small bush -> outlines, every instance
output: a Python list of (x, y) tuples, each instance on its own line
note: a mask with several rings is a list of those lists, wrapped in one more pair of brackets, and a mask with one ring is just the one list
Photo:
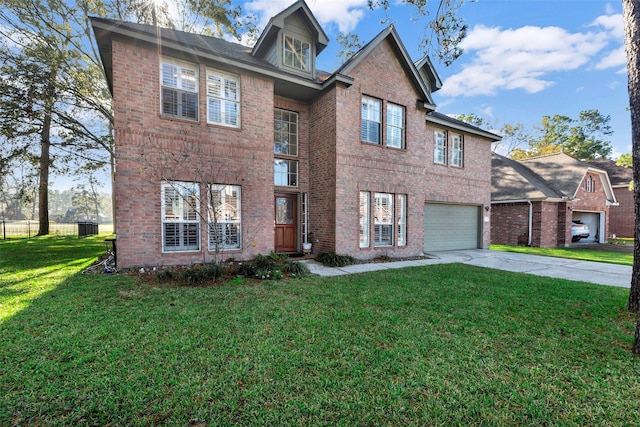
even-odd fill
[(317, 260), (319, 262), (326, 266), (333, 267), (342, 267), (353, 264), (355, 263), (355, 259), (348, 255), (341, 255), (334, 252), (328, 253), (322, 253), (318, 255)]
[(269, 258), (275, 262), (279, 264), (289, 263), (289, 258), (286, 254), (280, 253), (276, 253), (275, 251), (271, 251), (270, 255), (269, 253)]
[(284, 274), (282, 271), (278, 270), (273, 270), (271, 273), (271, 278), (275, 280), (280, 280), (284, 279)]
[(270, 271), (275, 269), (277, 265), (272, 256), (267, 256), (259, 254), (253, 262), (254, 269), (257, 271), (258, 270)]
[(289, 262), (283, 266), (283, 271), (294, 276), (299, 278), (304, 277), (310, 274), (308, 267), (304, 264), (300, 262), (294, 261), (296, 262)]
[(256, 272), (253, 264), (251, 263), (245, 263), (247, 262), (239, 264), (235, 267), (235, 274), (239, 276), (247, 277), (251, 277), (255, 276)]
[(196, 284), (203, 283), (206, 279), (206, 274), (202, 268), (195, 267), (191, 267), (181, 272), (180, 278), (182, 283), (191, 285)]
[(175, 278), (173, 272), (170, 270), (163, 270), (159, 272), (158, 272), (156, 276), (157, 279), (160, 283), (164, 283), (172, 280)]

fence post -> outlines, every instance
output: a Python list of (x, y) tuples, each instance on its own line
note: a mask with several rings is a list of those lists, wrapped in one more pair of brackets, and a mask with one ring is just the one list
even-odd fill
[(3, 240), (6, 240), (6, 222), (4, 218), (3, 221)]
[(30, 239), (30, 221), (27, 221), (28, 235), (28, 239)]

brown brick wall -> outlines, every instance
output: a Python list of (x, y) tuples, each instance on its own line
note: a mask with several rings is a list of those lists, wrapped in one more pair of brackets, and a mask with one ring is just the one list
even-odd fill
[[(336, 250), (360, 258), (370, 258), (383, 254), (391, 256), (405, 256), (423, 253), (424, 244), (424, 202), (445, 202), (488, 206), (490, 202), (490, 141), (466, 135), (464, 141), (464, 168), (459, 168), (433, 164), (434, 127), (425, 123), (425, 111), (416, 108), (417, 93), (412, 83), (408, 80), (389, 43), (384, 42), (358, 64), (350, 74), (355, 80), (353, 85), (347, 88), (341, 87), (336, 89), (337, 107), (336, 180)], [(359, 248), (358, 229), (358, 209), (359, 191), (368, 191), (372, 193), (379, 192), (407, 195), (407, 246), (373, 248), (373, 227), (371, 233), (371, 243), (369, 248)], [(405, 106), (406, 115), (406, 151), (361, 142), (360, 128), (361, 100), (364, 95), (382, 100), (383, 120), (385, 120), (387, 102)], [(488, 222), (483, 222), (482, 246), (488, 248), (490, 235)]]
[(496, 244), (516, 246), (527, 246), (529, 239), (529, 221), (530, 207), (528, 203), (505, 203), (493, 204), (491, 207), (491, 222), (493, 226), (491, 228), (491, 243)]
[(610, 209), (609, 236), (614, 234), (618, 237), (622, 237), (633, 238), (635, 225), (634, 200), (633, 191), (630, 191), (628, 186), (617, 186), (614, 189), (614, 193), (619, 206), (611, 206)]
[(241, 129), (233, 129), (206, 124), (205, 65), (200, 64), (200, 120), (196, 122), (161, 117), (159, 103), (159, 62), (157, 51), (113, 41), (116, 172), (114, 190), (116, 205), (116, 230), (118, 241), (118, 262), (120, 267), (148, 265), (186, 264), (208, 260), (214, 255), (208, 250), (206, 225), (201, 223), (201, 251), (179, 253), (162, 253), (160, 195), (160, 181), (166, 179), (199, 182), (202, 202), (206, 202), (206, 182), (240, 185), (242, 189), (243, 252), (228, 251), (224, 256), (233, 256), (240, 259), (253, 257), (259, 253), (267, 253), (273, 249), (273, 113), (274, 99), (272, 82), (251, 76), (241, 76)]
[[(490, 142), (481, 138), (464, 135), (464, 168), (433, 164), (433, 126), (425, 123), (425, 111), (416, 109), (417, 93), (388, 44), (384, 42), (353, 71), (354, 84), (348, 88), (340, 84), (324, 93), (310, 105), (276, 96), (273, 82), (253, 75), (241, 75), (241, 128), (234, 129), (206, 124), (206, 64), (200, 64), (200, 118), (197, 122), (161, 117), (159, 102), (159, 59), (157, 50), (128, 45), (116, 40), (113, 45), (116, 164), (115, 194), (119, 267), (182, 264), (208, 261), (215, 255), (208, 250), (205, 220), (201, 224), (201, 251), (162, 254), (161, 229), (160, 182), (164, 179), (199, 182), (205, 212), (205, 183), (212, 182), (242, 186), (242, 251), (225, 251), (224, 258), (249, 259), (274, 248), (274, 192), (309, 193), (309, 229), (314, 235), (314, 253), (334, 251), (368, 259), (384, 253), (392, 257), (422, 254), (424, 242), (424, 202), (460, 203), (481, 206), (490, 204)], [(358, 194), (359, 190), (407, 194), (407, 247), (372, 248), (366, 249), (358, 248)], [(392, 102), (406, 107), (406, 151), (360, 143), (361, 94), (380, 98), (384, 104)], [(273, 107), (299, 112), (299, 184), (297, 188), (276, 188), (273, 184)], [(489, 220), (483, 223), (482, 246), (487, 248), (490, 240)], [(225, 65), (207, 64), (220, 69)]]

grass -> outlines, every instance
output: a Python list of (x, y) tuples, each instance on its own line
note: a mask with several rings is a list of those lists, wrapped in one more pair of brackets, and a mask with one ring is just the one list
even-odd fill
[(628, 290), (485, 269), (460, 264), (410, 268), (347, 276), (209, 287), (150, 286), (131, 276), (78, 274), (105, 248), (100, 239), (39, 238), (29, 241), (0, 242), (0, 425), (398, 425), (639, 425), (640, 359), (630, 354), (634, 319), (624, 311)]
[(490, 248), (492, 250), (523, 253), (555, 257), (574, 259), (580, 260), (601, 262), (615, 264), (628, 265), (633, 266), (633, 254), (618, 253), (612, 252), (573, 249), (567, 248), (543, 248), (519, 246), (496, 245), (492, 244)]

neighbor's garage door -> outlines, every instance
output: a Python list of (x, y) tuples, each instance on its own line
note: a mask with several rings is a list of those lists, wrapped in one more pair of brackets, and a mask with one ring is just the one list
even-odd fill
[(475, 249), (479, 248), (480, 212), (480, 207), (476, 206), (447, 204), (425, 204), (425, 219), (424, 223), (425, 231), (424, 251), (431, 251), (470, 249)]

